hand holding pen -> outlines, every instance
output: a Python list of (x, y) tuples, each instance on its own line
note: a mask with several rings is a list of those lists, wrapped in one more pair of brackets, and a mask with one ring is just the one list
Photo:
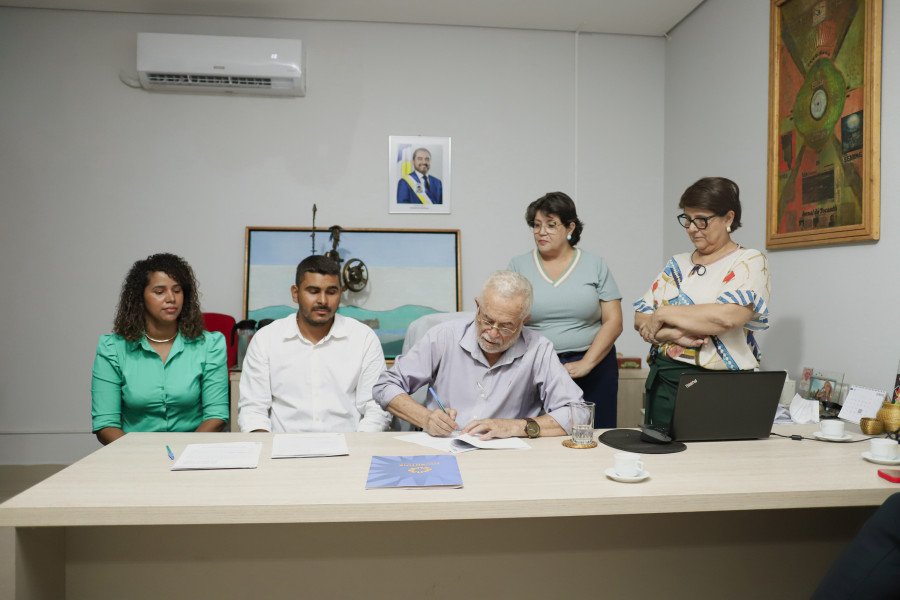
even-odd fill
[(433, 387), (429, 387), (428, 391), (439, 407), (441, 409), (431, 411), (423, 427), (426, 432), (432, 436), (443, 437), (459, 435), (459, 427), (455, 420), (457, 411), (451, 408), (447, 409), (444, 403), (441, 401)]

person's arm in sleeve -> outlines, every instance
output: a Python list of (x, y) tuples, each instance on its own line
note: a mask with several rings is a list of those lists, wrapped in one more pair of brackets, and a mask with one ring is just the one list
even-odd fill
[[(736, 328), (748, 326), (759, 329), (768, 327), (768, 309), (766, 304), (768, 295), (768, 271), (764, 254), (755, 252), (736, 264), (734, 269), (727, 274), (724, 281), (725, 285), (722, 292), (715, 302), (683, 306), (667, 305), (660, 306), (653, 314), (646, 326), (649, 335), (656, 336), (658, 330), (668, 326), (683, 332), (690, 336), (701, 337), (717, 335)], [(765, 277), (765, 284), (761, 281), (761, 277)]]
[(122, 378), (118, 356), (115, 346), (111, 340), (111, 336), (102, 336), (99, 341), (93, 366), (92, 373), (91, 393), (92, 399), (92, 430), (96, 435), (98, 439), (104, 446), (125, 435), (122, 426)]
[[(550, 342), (545, 340), (544, 344), (539, 348), (530, 372), (523, 372), (520, 376), (532, 378), (539, 394), (545, 413), (534, 418), (540, 427), (542, 437), (562, 436), (571, 432), (568, 404), (583, 402), (583, 395), (581, 390), (568, 374), (559, 360)], [(507, 419), (496, 418), (474, 420), (465, 426), (463, 433), (478, 435), (482, 440), (525, 436), (526, 419)]]
[(584, 402), (582, 391), (569, 375), (553, 350), (552, 345), (547, 344), (536, 360), (534, 365), (536, 381), (542, 380), (539, 390), (540, 397), (545, 413), (544, 417), (553, 420), (545, 433), (545, 423), (539, 420), (542, 436), (571, 434), (571, 419), (568, 408), (570, 404), (579, 404)]
[(597, 295), (600, 306), (601, 326), (581, 360), (569, 362), (563, 365), (572, 378), (579, 378), (586, 375), (606, 358), (623, 330), (623, 320), (621, 304), (621, 294), (612, 273), (603, 260), (599, 259), (596, 276)]
[(257, 333), (251, 340), (244, 359), (241, 376), (238, 421), (240, 432), (257, 431), (271, 432), (270, 410), (272, 402), (269, 367), (269, 360), (261, 333)]
[(439, 341), (435, 337), (445, 329), (438, 327), (431, 330), (405, 354), (398, 357), (390, 369), (382, 372), (373, 390), (373, 396), (378, 403), (392, 414), (414, 425), (435, 436), (446, 436), (460, 428), (455, 421), (456, 411), (452, 409), (445, 413), (439, 409), (431, 410), (415, 401), (410, 395), (423, 386), (433, 384), (433, 375), (439, 363)]
[(759, 331), (768, 329), (770, 318), (768, 304), (770, 296), (771, 281), (766, 256), (759, 251), (748, 252), (726, 277), (728, 281), (716, 301), (717, 303), (726, 304), (732, 303), (746, 306), (753, 311), (752, 319), (744, 323), (744, 327), (750, 330)]
[(373, 399), (373, 388), (385, 366), (384, 354), (380, 342), (374, 333), (367, 333), (366, 340), (366, 348), (360, 375), (356, 389), (356, 403), (357, 409), (363, 417), (358, 423), (357, 430), (364, 432), (375, 432), (387, 430), (391, 420), (391, 415), (382, 409), (380, 405)]
[[(647, 292), (633, 303), (634, 312), (634, 328), (644, 341), (655, 346), (668, 342), (676, 344), (686, 348), (702, 346), (708, 339), (706, 335), (689, 335), (685, 330), (677, 328), (669, 324), (658, 326), (654, 323), (654, 316), (662, 301), (660, 290), (664, 287), (665, 271), (658, 275)], [(674, 259), (670, 259), (667, 268), (675, 266)]]
[(563, 366), (572, 378), (578, 378), (586, 375), (603, 360), (604, 360), (623, 331), (621, 301), (617, 300), (600, 301), (601, 311), (601, 321), (602, 325), (592, 341), (591, 345), (580, 360), (567, 363)]
[(222, 431), (228, 421), (230, 409), (228, 387), (227, 354), (225, 340), (223, 334), (219, 332), (206, 333), (205, 345), (206, 349), (201, 385), (202, 422), (197, 428), (196, 432), (213, 432)]

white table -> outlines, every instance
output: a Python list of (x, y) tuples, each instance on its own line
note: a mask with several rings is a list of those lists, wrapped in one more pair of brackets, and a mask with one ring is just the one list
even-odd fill
[[(726, 596), (732, 598), (807, 597), (832, 560), (872, 510), (899, 487), (876, 477), (877, 467), (859, 458), (868, 445), (770, 439), (758, 441), (690, 444), (685, 453), (643, 456), (650, 478), (639, 484), (617, 484), (601, 474), (612, 462), (613, 449), (568, 450), (558, 437), (534, 440), (529, 451), (477, 451), (457, 456), (466, 487), (456, 490), (364, 490), (371, 455), (431, 453), (428, 449), (396, 440), (393, 434), (348, 434), (350, 457), (269, 460), (271, 434), (216, 434), (129, 434), (0, 506), (0, 525), (17, 527), (17, 598), (290, 598), (505, 597), (534, 598), (607, 593), (609, 597), (631, 596), (658, 585), (667, 598)], [(188, 442), (263, 440), (260, 466), (255, 470), (171, 472), (165, 445), (179, 453)], [(779, 426), (776, 431), (804, 429)]]

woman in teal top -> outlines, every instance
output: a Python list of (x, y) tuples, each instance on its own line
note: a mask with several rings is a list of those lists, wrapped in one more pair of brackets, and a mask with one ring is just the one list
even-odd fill
[(92, 374), (92, 430), (104, 445), (132, 431), (222, 431), (229, 418), (229, 406), (225, 340), (222, 334), (204, 331), (197, 286), (191, 267), (179, 256), (163, 253), (135, 262), (127, 275), (121, 292), (112, 334), (100, 336)]
[(611, 428), (616, 426), (616, 412), (618, 373), (614, 342), (622, 332), (621, 296), (613, 277), (602, 258), (576, 248), (584, 225), (578, 218), (574, 203), (569, 196), (561, 192), (551, 192), (531, 203), (526, 212), (526, 221), (533, 231), (536, 247), (533, 251), (512, 259), (508, 268), (525, 276), (533, 285), (534, 297), (529, 326), (550, 340), (568, 372), (583, 391), (585, 401), (595, 403), (595, 428)]

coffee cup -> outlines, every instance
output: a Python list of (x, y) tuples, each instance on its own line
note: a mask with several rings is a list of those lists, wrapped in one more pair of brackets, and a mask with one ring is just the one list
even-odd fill
[(820, 422), (820, 433), (825, 437), (836, 439), (844, 438), (844, 422), (838, 419), (825, 419)]
[(888, 438), (874, 438), (870, 440), (870, 453), (874, 459), (875, 458), (885, 460), (896, 460), (898, 457), (898, 448), (900, 448), (900, 444), (893, 440)]
[(644, 463), (640, 460), (641, 455), (636, 453), (626, 452), (619, 452), (614, 455), (614, 464), (613, 468), (617, 475), (624, 477), (634, 477), (643, 473), (644, 469)]

